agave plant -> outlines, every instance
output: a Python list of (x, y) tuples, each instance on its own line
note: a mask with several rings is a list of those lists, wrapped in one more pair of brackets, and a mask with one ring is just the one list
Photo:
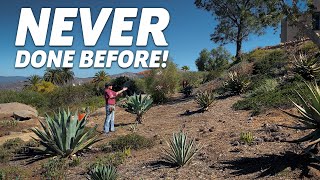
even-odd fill
[(232, 94), (240, 94), (242, 93), (249, 87), (250, 83), (249, 79), (246, 77), (242, 75), (240, 75), (235, 71), (231, 72), (229, 72), (228, 77), (228, 78), (224, 83), (224, 89)]
[(40, 121), (43, 130), (36, 128), (31, 129), (39, 138), (40, 144), (45, 147), (37, 149), (43, 153), (49, 155), (65, 157), (69, 157), (78, 152), (82, 150), (87, 148), (93, 144), (99, 141), (94, 133), (95, 133), (97, 126), (93, 128), (86, 128), (87, 121), (85, 116), (82, 121), (78, 121), (77, 112), (73, 117), (69, 110), (65, 111), (63, 110), (51, 117), (47, 115), (46, 120), (46, 125), (44, 122)]
[(125, 110), (133, 114), (136, 114), (136, 121), (141, 124), (142, 122), (142, 118), (143, 114), (151, 108), (153, 101), (153, 99), (148, 96), (142, 97), (141, 93), (140, 95), (138, 95), (134, 94), (134, 95), (127, 98), (127, 102), (124, 105), (124, 107), (127, 109)]
[(97, 165), (91, 169), (89, 173), (91, 179), (94, 180), (113, 180), (117, 179), (117, 171), (115, 167), (110, 165), (104, 166), (106, 165)]
[(196, 99), (195, 99), (197, 103), (198, 103), (202, 110), (207, 111), (210, 105), (214, 102), (215, 98), (215, 96), (213, 92), (209, 91), (203, 91), (205, 92), (201, 92), (196, 95)]
[(195, 154), (200, 149), (199, 146), (195, 145), (194, 140), (195, 139), (189, 140), (186, 134), (182, 132), (180, 132), (176, 134), (173, 134), (173, 139), (168, 142), (167, 143), (170, 148), (169, 150), (164, 149), (163, 152), (163, 157), (165, 161), (173, 165), (181, 167), (188, 163)]
[(289, 142), (293, 142), (297, 143), (309, 141), (309, 142), (306, 146), (306, 151), (308, 152), (317, 145), (320, 141), (320, 88), (316, 85), (318, 84), (310, 84), (306, 83), (307, 87), (307, 91), (303, 93), (303, 94), (297, 91), (296, 92), (298, 96), (300, 101), (300, 105), (297, 103), (292, 101), (294, 105), (297, 109), (301, 115), (302, 116), (297, 116), (293, 114), (287, 112), (285, 112), (291, 116), (296, 117), (294, 118), (305, 126), (302, 127), (293, 127), (291, 128), (306, 130), (311, 130), (313, 131), (309, 134), (299, 139)]
[(300, 53), (298, 57), (294, 56), (294, 71), (300, 75), (305, 79), (308, 80), (312, 80), (319, 74), (320, 70), (320, 65), (317, 58), (309, 57), (305, 54)]

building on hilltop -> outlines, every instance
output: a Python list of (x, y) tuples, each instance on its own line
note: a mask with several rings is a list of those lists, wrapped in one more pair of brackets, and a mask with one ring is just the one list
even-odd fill
[[(299, 40), (305, 38), (305, 37), (302, 32), (300, 32), (298, 28), (296, 26), (292, 26), (290, 22), (287, 21), (287, 19), (283, 19), (281, 23), (281, 35), (280, 33), (281, 43), (283, 43), (290, 42), (295, 40)], [(316, 8), (315, 13), (309, 16), (308, 16), (301, 17), (305, 22), (311, 25), (312, 23), (313, 28), (316, 32), (316, 33), (320, 35), (320, 0), (313, 0), (314, 7)]]

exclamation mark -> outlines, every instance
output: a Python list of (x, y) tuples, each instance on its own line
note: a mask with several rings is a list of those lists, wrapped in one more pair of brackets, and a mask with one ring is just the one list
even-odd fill
[(162, 61), (162, 65), (161, 63), (162, 68), (166, 68), (167, 64), (166, 63), (168, 59), (169, 52), (170, 51), (166, 50), (163, 52)]

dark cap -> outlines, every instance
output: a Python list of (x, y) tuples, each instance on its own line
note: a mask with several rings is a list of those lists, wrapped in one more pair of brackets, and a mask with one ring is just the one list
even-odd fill
[(108, 86), (112, 86), (112, 83), (108, 83), (110, 82), (106, 83), (105, 84), (105, 88), (110, 87)]

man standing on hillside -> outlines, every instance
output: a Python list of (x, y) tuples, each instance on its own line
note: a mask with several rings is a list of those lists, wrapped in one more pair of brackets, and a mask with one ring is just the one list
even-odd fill
[(123, 92), (127, 90), (127, 87), (125, 87), (121, 90), (117, 92), (113, 91), (112, 88), (113, 88), (112, 84), (106, 83), (105, 86), (105, 90), (104, 94), (106, 102), (106, 117), (104, 125), (104, 133), (107, 134), (107, 133), (115, 131), (114, 126), (115, 106), (116, 102), (116, 97)]

